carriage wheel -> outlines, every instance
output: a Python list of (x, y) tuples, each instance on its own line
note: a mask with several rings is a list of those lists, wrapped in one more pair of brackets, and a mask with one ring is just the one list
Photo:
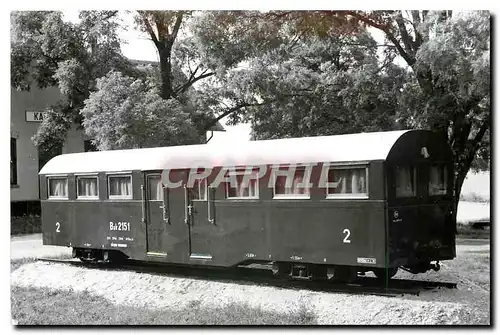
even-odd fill
[(382, 279), (386, 278), (387, 275), (389, 279), (395, 276), (398, 271), (398, 269), (396, 266), (395, 268), (391, 268), (385, 269), (387, 268), (382, 268), (374, 269), (373, 271), (375, 275), (378, 279)]

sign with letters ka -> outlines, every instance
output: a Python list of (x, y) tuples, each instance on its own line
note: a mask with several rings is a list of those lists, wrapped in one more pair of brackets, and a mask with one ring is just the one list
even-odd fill
[(42, 122), (44, 118), (44, 116), (46, 112), (44, 111), (26, 111), (26, 121), (29, 122)]

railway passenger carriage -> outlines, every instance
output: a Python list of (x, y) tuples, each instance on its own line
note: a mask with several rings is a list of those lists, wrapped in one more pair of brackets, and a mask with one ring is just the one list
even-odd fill
[(296, 276), (326, 276), (327, 269), (332, 269), (335, 277), (350, 278), (360, 271), (374, 271), (379, 277), (385, 273), (392, 277), (399, 266), (416, 273), (439, 268), (434, 262), (455, 258), (455, 224), (452, 213), (452, 167), (450, 150), (445, 139), (433, 132), (413, 130), (245, 142), (234, 146), (198, 145), (69, 154), (56, 157), (47, 163), (40, 172), (43, 236), (43, 244), (73, 247), (74, 256), (87, 260), (113, 260), (123, 256), (138, 260), (180, 264), (229, 267), (241, 264), (272, 262), (277, 273), (284, 273)]

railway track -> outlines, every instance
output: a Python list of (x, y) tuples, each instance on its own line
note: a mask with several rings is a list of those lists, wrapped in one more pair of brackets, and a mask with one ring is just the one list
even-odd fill
[(105, 270), (132, 271), (140, 273), (148, 273), (161, 274), (176, 277), (196, 279), (208, 279), (214, 281), (252, 285), (271, 286), (283, 288), (308, 289), (312, 291), (338, 293), (387, 296), (392, 297), (406, 295), (419, 295), (421, 291), (437, 288), (456, 288), (458, 284), (450, 282), (426, 281), (418, 280), (392, 279), (381, 285), (381, 281), (375, 278), (367, 277), (359, 277), (356, 281), (349, 283), (341, 283), (330, 280), (305, 280), (275, 277), (270, 269), (241, 267), (233, 268), (193, 268), (184, 266), (156, 263), (150, 263), (146, 264), (135, 261), (128, 261), (120, 264), (106, 263), (89, 263), (73, 259), (61, 259), (39, 258), (38, 261), (67, 264), (75, 266)]

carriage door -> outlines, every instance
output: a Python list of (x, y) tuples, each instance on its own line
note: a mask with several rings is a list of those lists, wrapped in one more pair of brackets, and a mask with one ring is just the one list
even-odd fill
[(161, 179), (161, 175), (158, 173), (148, 173), (145, 175), (146, 185), (146, 189), (147, 225), (147, 250), (148, 254), (162, 255), (166, 255), (164, 246), (162, 244), (163, 236), (166, 232), (164, 194)]
[(453, 226), (450, 213), (452, 207), (450, 187), (452, 182), (450, 178), (450, 166), (444, 163), (438, 162), (431, 162), (421, 165), (419, 188), (419, 222), (425, 237), (420, 240), (420, 243), (431, 246), (438, 244), (442, 246), (449, 246), (454, 243)]
[(189, 222), (189, 229), (190, 245), (189, 243), (190, 260), (200, 260), (207, 261), (212, 260), (212, 256), (217, 246), (215, 246), (214, 232), (215, 228), (211, 219), (212, 214), (209, 206), (210, 204), (209, 199), (210, 195), (208, 191), (206, 179), (201, 180), (196, 180), (192, 188), (186, 188), (186, 199)]

